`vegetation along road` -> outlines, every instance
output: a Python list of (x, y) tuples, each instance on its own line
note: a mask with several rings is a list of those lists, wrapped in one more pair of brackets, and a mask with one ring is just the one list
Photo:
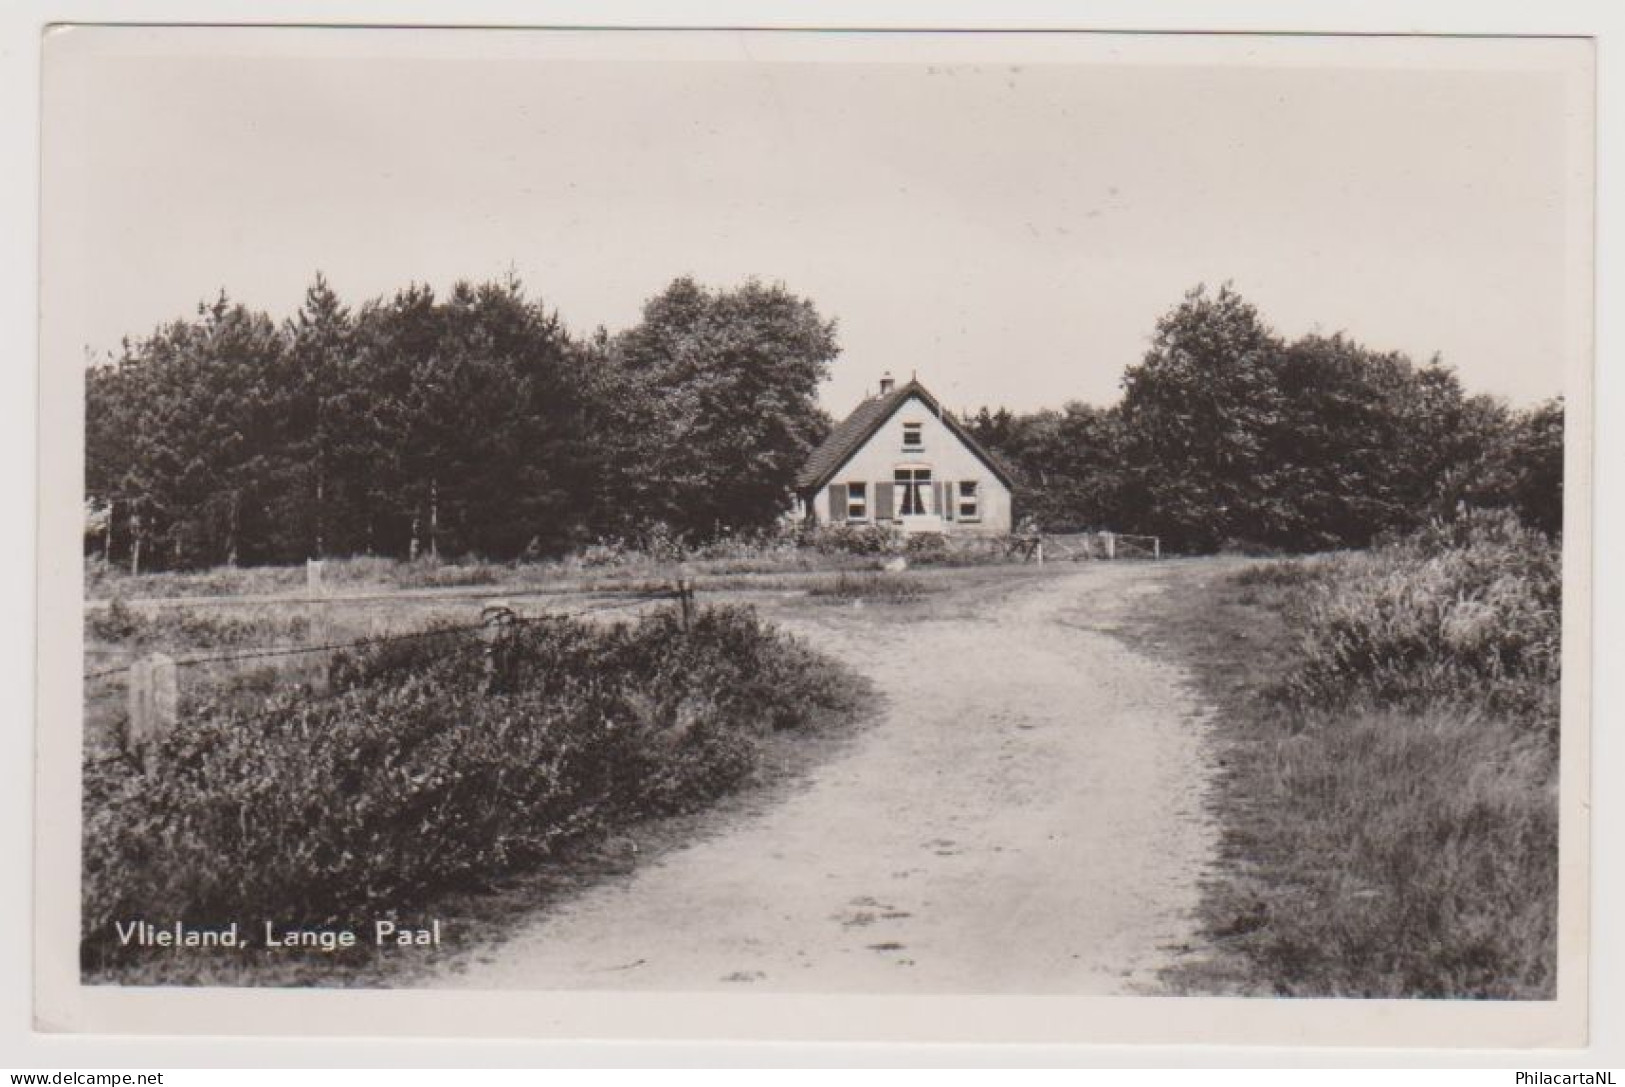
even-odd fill
[(452, 960), (437, 983), (485, 988), (759, 988), (797, 990), (1122, 993), (1147, 990), (1178, 948), (1195, 940), (1198, 882), (1216, 849), (1217, 833), (1203, 807), (1213, 771), (1206, 719), (1178, 668), (1130, 648), (1108, 633), (1145, 594), (1162, 591), (1178, 564), (1099, 564), (1004, 576), (905, 606), (870, 603), (807, 606), (772, 617), (874, 682), (879, 718), (767, 810), (731, 815), (694, 841), (546, 911), (503, 942)]

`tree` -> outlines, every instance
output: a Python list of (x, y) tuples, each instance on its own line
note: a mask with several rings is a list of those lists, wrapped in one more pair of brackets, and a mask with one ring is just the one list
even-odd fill
[(602, 435), (609, 473), (600, 518), (605, 525), (629, 528), (661, 520), (681, 532), (708, 537), (720, 532), (766, 526), (785, 509), (797, 470), (828, 430), (829, 420), (816, 404), (816, 391), (837, 351), (834, 322), (823, 319), (812, 305), (781, 286), (752, 282), (733, 290), (708, 290), (683, 277), (646, 304), (640, 324), (608, 341), (604, 352), (606, 408)]
[(1511, 494), (1515, 506), (1524, 520), (1552, 536), (1559, 536), (1563, 531), (1565, 403), (1560, 396), (1525, 411), (1515, 419), (1513, 450), (1514, 473)]
[(592, 486), (596, 451), (585, 428), (592, 383), (581, 379), (582, 354), (571, 342), (557, 318), (526, 298), (516, 279), (497, 284), (458, 284), (443, 303), (426, 287), (411, 287), (361, 311), (355, 335), (353, 373), (338, 407), (344, 421), (338, 454), (350, 506), (359, 516), (359, 549), (428, 556), (466, 552), (513, 557), (534, 541), (540, 549), (556, 551), (580, 537)]
[(334, 404), (349, 380), (354, 328), (350, 313), (319, 272), (298, 311), (282, 328), (286, 346), (279, 382), (271, 394), (279, 402), (277, 444), (282, 448), (284, 472), (272, 523), (279, 526), (273, 548), (284, 560), (324, 556), (334, 541), (335, 531), (342, 533), (342, 520), (335, 517), (335, 508), (342, 508), (342, 477), (336, 473), (337, 425), (340, 421)]
[(1121, 452), (1121, 431), (1117, 412), (1071, 401), (1061, 411), (1047, 410), (1017, 416), (1002, 408), (994, 412), (984, 407), (968, 421), (967, 429), (977, 441), (1001, 459), (1014, 475), (1021, 518), (1031, 517), (1046, 529), (1057, 531), (1083, 530), (1122, 525), (1121, 496), (1124, 480)]
[(1276, 369), (1280, 411), (1266, 438), (1266, 456), (1274, 468), (1274, 513), (1264, 537), (1270, 544), (1300, 550), (1364, 546), (1380, 533), (1413, 526), (1432, 497), (1417, 492), (1413, 428), (1427, 419), (1443, 423), (1452, 402), (1448, 381), (1421, 375), (1404, 355), (1373, 352), (1340, 333), (1334, 336), (1308, 335), (1282, 349)]
[(1132, 471), (1123, 500), (1142, 511), (1144, 530), (1166, 537), (1176, 547), (1209, 549), (1231, 539), (1254, 539), (1273, 532), (1279, 515), (1275, 500), (1274, 465), (1266, 455), (1265, 434), (1277, 421), (1281, 408), (1275, 372), (1281, 344), (1253, 307), (1227, 284), (1211, 297), (1201, 285), (1187, 293), (1182, 303), (1159, 321), (1151, 347), (1141, 362), (1125, 371), (1121, 412), (1123, 446)]
[(120, 359), (90, 376), (87, 403), (87, 483), (95, 497), (112, 502), (117, 513), (110, 526), (131, 553), (132, 565), (181, 565), (264, 560), (265, 501), (276, 472), (276, 445), (269, 439), (275, 413), (269, 397), (283, 344), (268, 317), (234, 304), (222, 293), (213, 303), (199, 305), (196, 321), (173, 321), (138, 343), (126, 342)]
[(1524, 522), (1554, 537), (1562, 532), (1563, 502), (1564, 406), (1561, 397), (1515, 413), (1487, 398), (1470, 398), (1468, 441), (1464, 441), (1464, 461), (1444, 478), (1436, 504), (1482, 508), (1506, 508), (1514, 510)]

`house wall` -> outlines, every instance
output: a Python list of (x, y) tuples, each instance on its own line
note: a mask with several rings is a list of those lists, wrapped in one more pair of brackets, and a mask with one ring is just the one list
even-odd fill
[[(830, 481), (833, 486), (857, 481), (868, 484), (868, 524), (875, 521), (875, 482), (892, 482), (896, 467), (929, 467), (934, 481), (977, 481), (981, 497), (979, 522), (947, 521), (941, 524), (915, 523), (912, 527), (964, 534), (1008, 534), (1011, 530), (1011, 498), (1009, 490), (989, 469), (936, 415), (919, 397), (910, 397), (846, 463)], [(813, 509), (818, 523), (829, 524), (848, 523), (843, 510), (838, 517), (831, 517), (829, 484), (814, 497)], [(904, 423), (920, 422), (923, 442), (920, 450), (903, 450)]]

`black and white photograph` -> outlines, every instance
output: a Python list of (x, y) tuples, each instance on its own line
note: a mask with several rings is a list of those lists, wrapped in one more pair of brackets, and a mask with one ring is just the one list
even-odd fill
[[(879, 1018), (952, 998), (1100, 998), (1026, 1019), (1020, 1037), (1141, 1042), (1224, 1030), (1268, 1042), (1278, 1015), (1316, 1015), (1321, 1040), (1478, 1030), (1534, 1046), (1584, 1039), (1587, 978), (1593, 47), (1583, 39), (1447, 36), (59, 25), (42, 42), (41, 254), (42, 682), (38, 732), (44, 882), (34, 938), (47, 1029), (155, 1029), (171, 997), (206, 1031), (266, 1030), (231, 1010), (271, 994), (412, 993), (416, 1032), (512, 1031), (531, 996), (572, 1010), (646, 997), (777, 1022), (804, 998), (893, 998)], [(365, 1007), (280, 1000), (279, 1023), (366, 1022)], [(947, 1015), (902, 1037), (959, 1030)]]

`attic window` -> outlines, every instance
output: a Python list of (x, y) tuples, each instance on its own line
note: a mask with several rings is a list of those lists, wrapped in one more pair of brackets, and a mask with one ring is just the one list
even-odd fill
[(902, 445), (905, 450), (918, 450), (923, 449), (923, 441), (922, 424), (918, 422), (904, 422), (903, 427), (903, 440)]

